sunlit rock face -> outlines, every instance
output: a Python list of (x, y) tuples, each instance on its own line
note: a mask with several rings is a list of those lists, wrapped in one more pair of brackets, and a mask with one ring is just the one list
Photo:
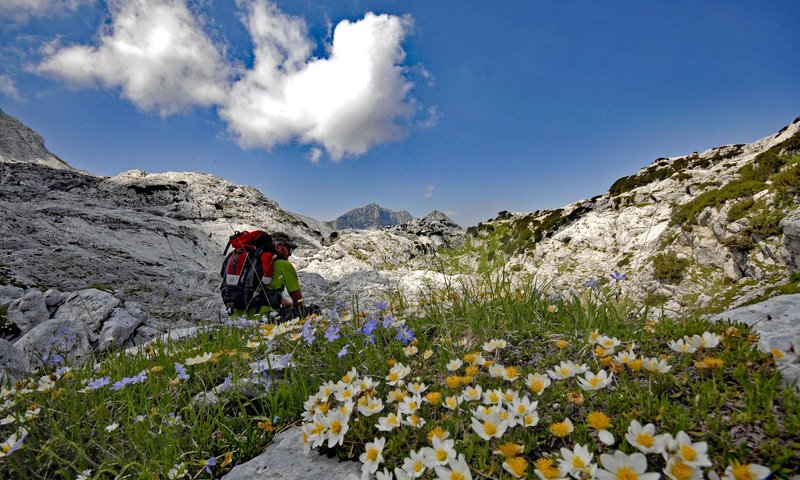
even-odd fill
[(44, 139), (37, 133), (24, 125), (15, 118), (0, 110), (0, 162), (31, 163), (46, 165), (58, 169), (73, 169), (68, 164), (49, 151), (44, 145)]

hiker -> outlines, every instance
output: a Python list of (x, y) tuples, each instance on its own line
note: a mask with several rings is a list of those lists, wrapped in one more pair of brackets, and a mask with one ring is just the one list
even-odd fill
[[(283, 322), (296, 317), (302, 317), (317, 309), (316, 307), (306, 308), (295, 268), (288, 260), (294, 250), (297, 246), (285, 232), (277, 232), (272, 234), (275, 256), (273, 274), (270, 282), (265, 286), (268, 304), (273, 309), (277, 308), (279, 317)], [(285, 298), (282, 293), (285, 288), (291, 299)]]
[[(229, 315), (277, 315), (277, 321), (285, 321), (314, 313), (319, 313), (320, 309), (312, 305), (305, 305), (295, 267), (287, 260), (297, 246), (286, 233), (280, 232), (271, 235), (261, 230), (248, 231), (233, 234), (224, 252), (226, 256), (221, 270), (222, 282), (221, 291), (223, 302)], [(289, 299), (283, 297), (284, 287), (290, 295)], [(233, 247), (231, 254), (227, 253), (229, 247)]]

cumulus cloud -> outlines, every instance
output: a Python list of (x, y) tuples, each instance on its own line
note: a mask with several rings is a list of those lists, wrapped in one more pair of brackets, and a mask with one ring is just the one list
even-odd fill
[(95, 3), (95, 0), (2, 0), (0, 3), (0, 19), (9, 19), (16, 22), (25, 22), (34, 17), (46, 17), (58, 15), (77, 10), (81, 6)]
[(428, 199), (432, 198), (435, 188), (435, 186), (431, 184), (429, 185), (428, 185), (424, 194), (423, 195), (424, 197)]
[(120, 88), (122, 95), (141, 109), (167, 115), (185, 110), (193, 105), (211, 106), (225, 101), (230, 68), (226, 63), (219, 47), (210, 39), (183, 0), (119, 0), (109, 2), (112, 24), (100, 34), (97, 46), (74, 45), (61, 48), (57, 46), (44, 53), (48, 56), (38, 67), (38, 72), (55, 76), (79, 86), (98, 85), (108, 88)]
[(12, 78), (8, 75), (0, 74), (0, 93), (19, 101), (24, 100), (22, 95), (16, 86)]
[(403, 63), (406, 55), (400, 45), (412, 24), (410, 18), (369, 13), (357, 22), (342, 21), (335, 28), (328, 58), (311, 58), (313, 46), (302, 19), (289, 17), (265, 2), (256, 1), (250, 4), (247, 25), (255, 46), (254, 66), (233, 85), (228, 103), (220, 109), (221, 116), (228, 122), (230, 130), (244, 147), (269, 147), (295, 139), (304, 144), (321, 145), (332, 159), (338, 160), (347, 155), (363, 154), (374, 145), (403, 137), (403, 127), (400, 123), (414, 113), (413, 101), (408, 97), (412, 85), (405, 77)]
[[(308, 160), (317, 163), (325, 153), (335, 161), (364, 153), (377, 144), (402, 138), (412, 119), (421, 109), (410, 94), (414, 83), (407, 67), (402, 43), (412, 26), (411, 18), (368, 13), (358, 21), (342, 21), (333, 28), (325, 58), (314, 58), (315, 44), (303, 19), (287, 15), (266, 0), (236, 0), (254, 47), (252, 66), (245, 68), (224, 57), (224, 49), (211, 40), (184, 0), (110, 0), (111, 23), (99, 33), (96, 45), (49, 46), (36, 71), (60, 78), (74, 85), (120, 89), (122, 95), (141, 109), (167, 115), (183, 111), (195, 105), (216, 107), (232, 136), (245, 148), (271, 148), (276, 145), (294, 142), (309, 146)], [(437, 117), (434, 110), (428, 112), (428, 119)]]

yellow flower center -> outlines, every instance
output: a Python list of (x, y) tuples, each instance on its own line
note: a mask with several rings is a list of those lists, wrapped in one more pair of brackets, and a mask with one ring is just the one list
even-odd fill
[(418, 460), (414, 465), (413, 468), (414, 472), (418, 473), (422, 471), (424, 468), (424, 464), (423, 462)]
[(10, 445), (7, 443), (2, 443), (4, 444), (0, 445), (0, 451), (1, 449), (3, 453), (8, 453), (10, 450)]
[(337, 434), (341, 431), (342, 427), (342, 426), (341, 422), (337, 420), (333, 420), (330, 425), (330, 429), (333, 433)]
[(776, 359), (782, 359), (785, 357), (785, 353), (781, 350), (776, 348), (771, 349), (772, 356)]
[(553, 434), (559, 437), (566, 437), (569, 433), (569, 427), (565, 422), (562, 422), (551, 425), (550, 429)]
[(379, 453), (377, 449), (375, 448), (369, 448), (367, 452), (367, 458), (368, 460), (373, 462), (377, 460)]
[(638, 474), (628, 466), (624, 466), (617, 470), (616, 475), (617, 480), (638, 480)]
[(437, 460), (440, 462), (443, 462), (447, 460), (448, 456), (448, 451), (444, 449), (437, 449), (435, 452)]
[(506, 462), (509, 468), (515, 475), (519, 476), (523, 476), (528, 467), (528, 463), (524, 458), (520, 457), (512, 457), (508, 458)]
[(562, 349), (564, 349), (568, 347), (569, 346), (569, 342), (565, 340), (557, 340), (556, 343), (557, 348)]
[(399, 377), (399, 374), (395, 372), (390, 372), (388, 376), (387, 375), (387, 380), (391, 382), (397, 381)]
[(451, 388), (457, 388), (460, 384), (460, 377), (456, 376), (448, 376), (446, 380), (447, 385)]
[(581, 469), (585, 467), (585, 463), (582, 458), (576, 455), (574, 455), (572, 460), (572, 464), (573, 468), (576, 468)]
[(452, 471), (450, 475), (450, 480), (465, 480), (465, 476), (460, 472), (454, 471)]
[(394, 415), (388, 416), (387, 423), (391, 425), (396, 425), (398, 422), (398, 418)]
[(532, 380), (529, 385), (529, 387), (533, 392), (538, 394), (539, 393), (543, 390), (544, 386), (544, 382), (540, 379), (536, 379)]
[(569, 374), (570, 372), (570, 370), (566, 367), (561, 367), (560, 369), (559, 367), (558, 373), (565, 376)]
[(490, 392), (489, 398), (490, 402), (495, 403), (499, 401), (500, 399), (499, 395), (495, 392)]
[(697, 452), (689, 444), (682, 444), (680, 447), (681, 456), (688, 461), (694, 460), (697, 456)]
[(351, 397), (353, 393), (351, 390), (347, 389), (342, 392), (342, 397), (346, 399)]
[(592, 387), (596, 387), (601, 381), (601, 379), (597, 376), (592, 376), (588, 381), (588, 382)]
[(496, 425), (491, 422), (487, 421), (483, 423), (483, 427), (485, 432), (488, 436), (492, 436), (496, 434), (498, 430)]
[(514, 443), (509, 442), (502, 444), (499, 448), (500, 453), (505, 457), (509, 458), (513, 457), (522, 452), (521, 446)]
[(560, 476), (559, 469), (553, 466), (553, 460), (548, 458), (541, 458), (535, 462), (535, 466), (538, 471), (547, 479), (556, 478)]
[(636, 440), (640, 445), (647, 448), (651, 447), (654, 443), (654, 437), (647, 433), (643, 432), (637, 435)]
[(515, 367), (511, 366), (505, 368), (505, 373), (507, 377), (512, 378), (518, 376), (518, 371)]
[(687, 480), (691, 478), (693, 473), (693, 469), (678, 459), (673, 465), (670, 472), (676, 480)]
[(523, 414), (526, 413), (527, 409), (525, 405), (524, 404), (520, 404), (517, 408), (519, 414)]
[(591, 412), (588, 416), (588, 422), (590, 426), (598, 430), (607, 429), (611, 424), (610, 420), (608, 416), (601, 412)]
[(743, 465), (739, 465), (735, 466), (732, 470), (733, 475), (736, 480), (753, 480), (753, 474), (750, 469), (748, 464)]
[(472, 377), (476, 376), (479, 372), (479, 368), (475, 366), (470, 366), (465, 369), (465, 371), (466, 375)]

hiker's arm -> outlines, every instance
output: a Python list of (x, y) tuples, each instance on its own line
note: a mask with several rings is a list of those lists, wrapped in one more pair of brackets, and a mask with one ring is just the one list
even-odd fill
[(292, 300), (292, 306), (297, 307), (303, 305), (304, 301), (303, 296), (300, 289), (297, 290), (293, 292), (289, 292)]

